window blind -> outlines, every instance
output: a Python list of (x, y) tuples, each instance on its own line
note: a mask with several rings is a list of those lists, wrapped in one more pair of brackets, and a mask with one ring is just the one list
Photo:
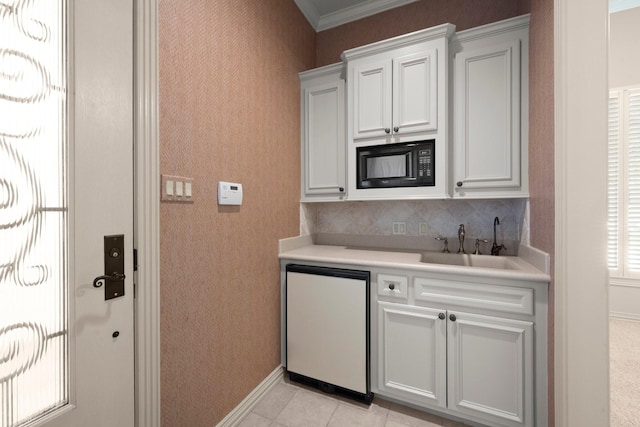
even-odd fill
[(628, 194), (627, 224), (628, 230), (628, 271), (640, 272), (640, 89), (625, 91), (624, 104), (627, 119), (625, 129), (625, 135), (628, 148)]
[(608, 109), (608, 213), (608, 244), (607, 248), (608, 262), (609, 269), (614, 270), (618, 270), (619, 225), (619, 197), (618, 193), (620, 174), (619, 148), (620, 140), (620, 115), (621, 99), (620, 92), (617, 91), (610, 94)]
[(611, 277), (640, 279), (640, 86), (614, 90), (610, 92), (608, 108), (608, 235), (607, 260)]

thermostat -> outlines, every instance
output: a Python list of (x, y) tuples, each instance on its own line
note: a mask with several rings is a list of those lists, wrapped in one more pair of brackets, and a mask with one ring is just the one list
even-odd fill
[(220, 181), (218, 184), (218, 205), (241, 205), (242, 203), (243, 195), (242, 184), (227, 182)]

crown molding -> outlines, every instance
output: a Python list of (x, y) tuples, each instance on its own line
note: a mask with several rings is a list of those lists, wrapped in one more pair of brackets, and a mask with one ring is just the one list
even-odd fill
[(332, 12), (321, 16), (315, 5), (313, 0), (295, 0), (296, 4), (301, 11), (315, 30), (317, 32), (323, 31), (332, 28), (370, 16), (418, 1), (419, 0), (367, 0), (355, 5)]
[(417, 43), (425, 42), (443, 37), (447, 39), (446, 43), (449, 43), (449, 40), (455, 32), (456, 26), (450, 23), (446, 23), (440, 25), (391, 38), (359, 47), (344, 51), (341, 55), (341, 59), (347, 62), (352, 60), (395, 49), (413, 45)]
[(457, 32), (452, 36), (451, 43), (459, 43), (468, 42), (475, 39), (481, 38), (485, 38), (489, 36), (495, 36), (504, 33), (520, 29), (524, 29), (528, 30), (530, 23), (530, 14), (526, 14), (517, 17), (511, 18), (461, 31)]

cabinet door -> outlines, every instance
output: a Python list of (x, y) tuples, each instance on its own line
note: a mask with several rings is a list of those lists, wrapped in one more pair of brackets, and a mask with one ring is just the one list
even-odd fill
[(324, 200), (329, 198), (338, 199), (343, 197), (346, 184), (345, 179), (345, 146), (344, 81), (337, 76), (335, 81), (319, 84), (303, 88), (303, 201)]
[(521, 100), (520, 39), (512, 41), (464, 50), (455, 56), (454, 101), (455, 188), (457, 195), (463, 195), (465, 190), (484, 189), (502, 189), (513, 190), (521, 187)]
[(448, 404), (450, 409), (485, 420), (489, 425), (510, 426), (534, 426), (533, 410), (533, 323), (457, 312), (448, 312), (449, 319), (448, 326)]
[(363, 64), (353, 68), (353, 139), (385, 136), (391, 133), (392, 122), (391, 118), (392, 102), (392, 74), (391, 59), (377, 62)]
[(422, 405), (429, 403), (442, 407), (446, 407), (446, 320), (438, 317), (445, 311), (378, 301), (378, 386), (380, 391), (413, 403)]
[(437, 129), (437, 52), (435, 49), (399, 57), (393, 60), (393, 130), (394, 134), (429, 131)]

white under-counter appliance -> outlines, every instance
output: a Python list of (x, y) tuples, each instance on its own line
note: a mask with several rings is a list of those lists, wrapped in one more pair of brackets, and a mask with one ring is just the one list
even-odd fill
[(340, 393), (367, 403), (371, 402), (373, 395), (370, 390), (370, 315), (369, 311), (370, 275), (368, 271), (349, 270), (333, 268), (287, 264), (286, 272), (286, 368), (292, 380), (312, 384), (328, 392)]

